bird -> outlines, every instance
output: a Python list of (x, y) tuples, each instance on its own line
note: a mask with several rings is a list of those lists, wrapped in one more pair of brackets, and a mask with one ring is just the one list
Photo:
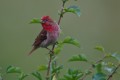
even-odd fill
[(41, 18), (41, 22), (40, 22), (42, 26), (42, 30), (41, 31), (36, 38), (33, 44), (33, 47), (31, 51), (30, 51), (28, 55), (32, 54), (35, 50), (41, 47), (42, 48), (46, 48), (47, 50), (49, 45), (54, 45), (57, 41), (58, 38), (60, 34), (60, 30), (61, 32), (59, 25), (49, 16), (44, 16)]

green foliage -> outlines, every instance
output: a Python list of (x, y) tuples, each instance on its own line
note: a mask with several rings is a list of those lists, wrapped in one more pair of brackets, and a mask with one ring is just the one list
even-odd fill
[[(73, 13), (79, 16), (80, 16), (80, 11), (79, 7), (75, 5), (71, 6), (67, 7), (69, 8), (64, 8), (65, 3), (71, 0), (62, 0), (63, 3), (62, 8), (63, 6), (62, 10), (63, 11), (59, 13), (59, 14), (62, 18), (64, 14), (70, 12), (68, 13)], [(73, 0), (76, 1), (78, 0)]]
[(69, 36), (67, 36), (63, 41), (59, 41), (56, 46), (54, 50), (55, 55), (56, 54), (60, 53), (62, 49), (65, 44), (71, 44), (75, 46), (80, 47), (80, 43), (75, 39)]
[(110, 67), (106, 66), (105, 68), (104, 66), (104, 70), (108, 71), (106, 72), (112, 73), (114, 71), (115, 67)]
[(20, 68), (19, 67), (9, 66), (7, 69), (7, 73), (21, 73), (22, 72)]
[(64, 44), (63, 44), (62, 40), (60, 43), (59, 41), (54, 50), (55, 55), (56, 54), (60, 53), (62, 49)]
[(47, 70), (47, 65), (41, 65), (43, 66), (39, 66), (38, 70), (41, 71)]
[(97, 73), (101, 73), (102, 71), (102, 64), (100, 63), (98, 64), (96, 64), (95, 68), (96, 66), (96, 69)]
[(88, 61), (85, 55), (83, 54), (78, 54), (80, 55), (75, 55), (71, 58), (69, 59), (70, 63), (72, 61)]
[[(112, 53), (105, 52), (104, 47), (100, 46), (96, 46), (95, 48), (96, 50), (102, 52), (100, 53), (105, 53), (101, 59), (97, 61), (89, 60), (87, 58), (84, 54), (79, 53), (79, 55), (74, 55), (67, 61), (71, 62), (75, 62), (77, 61), (79, 65), (81, 61), (87, 62), (86, 64), (90, 65), (90, 67), (82, 71), (78, 69), (71, 69), (71, 64), (67, 69), (67, 73), (63, 73), (62, 71), (64, 67), (59, 62), (60, 66), (58, 66), (57, 62), (57, 58), (55, 58), (59, 55), (54, 55), (60, 53), (64, 46), (64, 45), (68, 44), (72, 44), (73, 46), (80, 47), (80, 45), (79, 41), (69, 36), (66, 37), (66, 38), (61, 41), (57, 41), (59, 42), (56, 44), (53, 52), (55, 53), (53, 55), (52, 53), (52, 58), (50, 53), (50, 57), (51, 57), (48, 63), (51, 66), (47, 65), (48, 66), (44, 65), (40, 66), (37, 71), (32, 72), (29, 74), (25, 74), (21, 69), (21, 68), (13, 66), (9, 66), (6, 71), (7, 74), (13, 73), (18, 74), (18, 80), (23, 80), (28, 76), (33, 76), (37, 79), (39, 80), (43, 80), (41, 74), (42, 71), (46, 71), (50, 72), (49, 75), (44, 75), (46, 76), (46, 80), (87, 80), (87, 75), (92, 76), (92, 79), (89, 80), (110, 80), (109, 78), (110, 76), (111, 80), (112, 80), (112, 77), (116, 72), (117, 70), (120, 66), (120, 54), (118, 53)], [(62, 2), (63, 2), (59, 20), (61, 20), (61, 19), (65, 13), (72, 13), (78, 15), (79, 17), (81, 13), (79, 7), (75, 5), (74, 6), (70, 6), (66, 8), (64, 7), (66, 2), (71, 1), (69, 0), (62, 0)], [(110, 58), (109, 59), (112, 57), (116, 59), (116, 62), (114, 63), (110, 61), (105, 61), (106, 58)], [(42, 22), (38, 19), (32, 19), (30, 23), (40, 23)], [(2, 76), (0, 71), (0, 80), (2, 80)], [(80, 65), (80, 67), (82, 66), (84, 65)], [(50, 67), (50, 69), (47, 68)], [(78, 0), (73, 0), (76, 1)], [(115, 65), (117, 64), (118, 66)], [(63, 76), (60, 75), (62, 74)]]
[(73, 13), (79, 16), (80, 16), (80, 10), (78, 6), (69, 6), (69, 7), (64, 9), (64, 13), (71, 12), (69, 13)]
[(105, 52), (104, 48), (101, 46), (96, 46), (95, 49), (102, 52)]
[(108, 72), (111, 73), (113, 72), (116, 67), (114, 63), (110, 62), (102, 62), (102, 65), (105, 67), (103, 69)]
[(32, 19), (30, 23), (41, 23), (40, 19)]
[(116, 53), (112, 53), (114, 54), (110, 55), (120, 62), (120, 54)]
[(106, 75), (103, 73), (97, 73), (93, 75), (93, 79), (91, 80), (107, 80), (105, 79)]
[(21, 73), (19, 77), (19, 80), (24, 80), (28, 75), (29, 74)]
[(90, 70), (86, 70), (85, 73), (85, 75), (90, 75), (92, 72)]
[(41, 74), (37, 71), (35, 72), (34, 72), (31, 74), (39, 80), (42, 80)]
[(28, 75), (29, 74), (26, 74), (23, 72), (22, 71), (19, 67), (12, 66), (8, 66), (7, 71), (5, 72), (10, 73), (15, 73), (19, 74), (18, 77), (19, 80), (21, 80), (25, 79)]
[(80, 46), (79, 42), (75, 39), (69, 36), (65, 38), (62, 43), (64, 43), (71, 44), (75, 46), (80, 47)]
[(82, 72), (79, 70), (68, 69), (67, 75), (66, 73), (64, 76), (65, 77), (61, 79), (63, 80), (78, 80), (83, 76), (83, 72)]
[(52, 66), (52, 74), (59, 73), (60, 73), (60, 70), (63, 69), (63, 65), (59, 66), (56, 67)]

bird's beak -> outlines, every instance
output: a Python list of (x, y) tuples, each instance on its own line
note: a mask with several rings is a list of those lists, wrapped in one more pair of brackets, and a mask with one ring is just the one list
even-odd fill
[(41, 24), (46, 22), (43, 20), (40, 21)]

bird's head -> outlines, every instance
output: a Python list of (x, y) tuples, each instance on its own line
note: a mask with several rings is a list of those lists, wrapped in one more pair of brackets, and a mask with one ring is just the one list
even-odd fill
[(55, 23), (54, 22), (49, 16), (43, 16), (41, 19), (41, 23), (43, 28), (48, 31), (51, 31), (55, 28), (53, 28)]
[(43, 16), (41, 19), (41, 23), (43, 24), (53, 22), (53, 20), (48, 16)]

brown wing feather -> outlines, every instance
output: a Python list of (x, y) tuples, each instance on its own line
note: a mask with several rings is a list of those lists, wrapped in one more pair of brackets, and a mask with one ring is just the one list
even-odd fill
[(35, 42), (33, 44), (34, 47), (39, 47), (41, 43), (42, 42), (47, 39), (47, 31), (43, 29), (39, 34), (35, 40)]
[(33, 44), (34, 47), (33, 48), (30, 52), (29, 55), (38, 48), (43, 41), (47, 39), (47, 31), (46, 31), (43, 29), (39, 34), (35, 40), (35, 42)]

